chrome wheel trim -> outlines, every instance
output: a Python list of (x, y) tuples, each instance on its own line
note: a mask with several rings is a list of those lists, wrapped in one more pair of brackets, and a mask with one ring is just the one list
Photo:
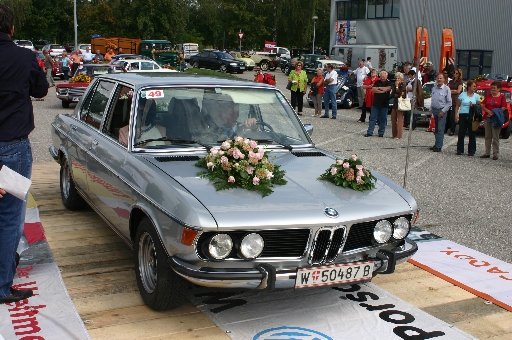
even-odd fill
[(155, 245), (153, 240), (150, 234), (145, 232), (140, 236), (137, 257), (138, 255), (139, 270), (141, 282), (144, 288), (147, 293), (152, 293), (155, 291), (157, 283), (157, 258)]
[(62, 193), (65, 198), (69, 198), (70, 186), (71, 186), (70, 181), (70, 171), (69, 167), (66, 162), (66, 160), (64, 160), (64, 162), (62, 166), (62, 174), (61, 179)]

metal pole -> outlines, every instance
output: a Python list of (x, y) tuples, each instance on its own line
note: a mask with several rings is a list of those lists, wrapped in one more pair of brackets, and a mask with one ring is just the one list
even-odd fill
[[(241, 45), (242, 39), (241, 40), (239, 36), (239, 43), (240, 49), (239, 47), (240, 54), (242, 51), (241, 47), (242, 43)], [(241, 28), (239, 32), (241, 33)]]
[(315, 54), (315, 50), (314, 45), (315, 47), (316, 30), (316, 22), (318, 18), (318, 16), (313, 16), (312, 18), (314, 22), (314, 28), (313, 37), (312, 50), (312, 54)]
[[(414, 116), (414, 110), (416, 98), (416, 91), (419, 84), (419, 78), (418, 74), (419, 68), (419, 64), (416, 70), (416, 77), (413, 86), (413, 97), (411, 103), (410, 123), (409, 128), (408, 139), (406, 151), (406, 156), (404, 173), (403, 186), (404, 190), (406, 188), (407, 180), (407, 172), (408, 168), (409, 152), (412, 134), (412, 127)], [(423, 42), (424, 29), (426, 10), (427, 0), (424, 0), (424, 4), (422, 20), (422, 28), (420, 36), (420, 42), (418, 48), (418, 52), (417, 54), (418, 56)]]
[(77, 13), (76, 4), (76, 0), (74, 0), (74, 35), (75, 33), (74, 40), (75, 46), (75, 50), (76, 52), (78, 48), (77, 31)]

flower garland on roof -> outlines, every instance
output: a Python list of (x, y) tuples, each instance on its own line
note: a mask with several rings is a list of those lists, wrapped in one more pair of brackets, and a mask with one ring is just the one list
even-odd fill
[(341, 186), (345, 188), (350, 188), (357, 191), (369, 190), (374, 188), (376, 179), (369, 170), (365, 168), (360, 159), (354, 153), (350, 158), (342, 160), (338, 159), (318, 178), (322, 180), (327, 180), (338, 186)]
[(288, 182), (284, 179), (285, 171), (280, 169), (280, 166), (271, 163), (268, 158), (268, 152), (254, 141), (249, 139), (236, 136), (234, 140), (228, 139), (221, 144), (220, 149), (214, 148), (210, 149), (207, 156), (197, 161), (196, 166), (208, 169), (207, 170), (198, 172), (197, 175), (209, 179), (217, 190), (222, 190), (240, 187), (248, 190), (257, 191), (261, 193), (263, 197), (271, 194), (274, 185), (283, 185)]
[(78, 74), (70, 79), (70, 82), (74, 83), (75, 82), (85, 82), (90, 83), (92, 79), (88, 76), (84, 74)]

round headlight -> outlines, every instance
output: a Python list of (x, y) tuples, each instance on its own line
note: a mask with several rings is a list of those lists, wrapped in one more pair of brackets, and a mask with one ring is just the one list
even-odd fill
[(243, 257), (247, 259), (253, 259), (259, 256), (263, 250), (264, 244), (264, 240), (258, 233), (252, 233), (245, 236), (242, 240), (240, 247), (240, 251)]
[(227, 257), (231, 252), (233, 247), (233, 243), (231, 237), (226, 234), (216, 234), (210, 241), (208, 247), (209, 254), (215, 259), (223, 259)]
[(387, 242), (390, 238), (392, 234), (392, 226), (390, 222), (386, 220), (383, 220), (378, 222), (375, 226), (373, 234), (375, 240), (379, 243), (383, 243)]
[(409, 222), (405, 217), (400, 217), (394, 222), (394, 226), (393, 237), (396, 239), (402, 239), (406, 237), (408, 235), (410, 227)]

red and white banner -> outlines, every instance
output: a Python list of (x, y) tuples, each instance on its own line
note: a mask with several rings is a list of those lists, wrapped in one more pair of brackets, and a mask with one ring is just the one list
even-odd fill
[(264, 51), (269, 51), (276, 47), (276, 42), (269, 41), (265, 41)]
[(44, 229), (40, 221), (38, 209), (31, 195), (29, 196), (26, 213), (24, 230), (18, 251), (21, 255), (21, 261), (14, 279), (14, 287), (21, 289), (30, 289), (34, 291), (34, 296), (14, 303), (0, 304), (0, 340), (25, 340), (66, 339), (91, 340), (82, 321), (73, 304), (63, 283), (58, 266), (54, 261), (44, 234)]
[(512, 264), (505, 262), (424, 231), (417, 229), (408, 237), (418, 243), (419, 251), (408, 261), (411, 263), (475, 295), (485, 299), (507, 310), (512, 312)]

